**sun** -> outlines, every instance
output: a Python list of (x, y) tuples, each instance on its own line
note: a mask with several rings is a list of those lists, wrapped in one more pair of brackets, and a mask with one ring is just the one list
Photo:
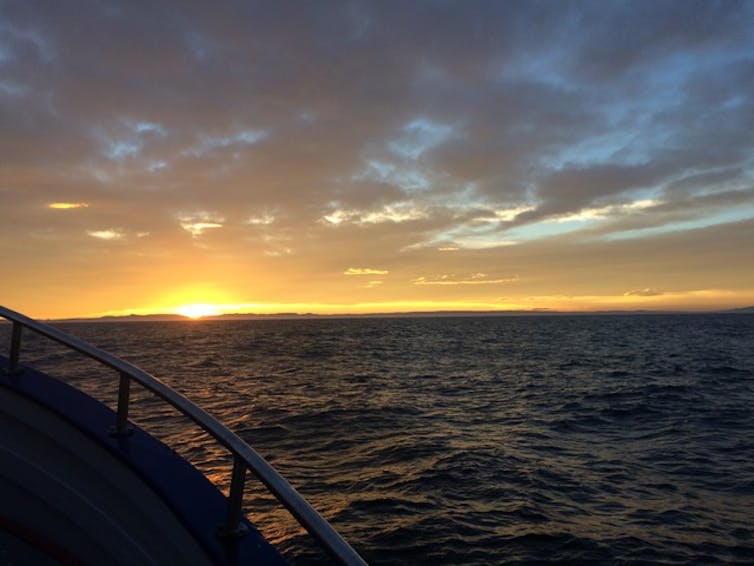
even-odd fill
[(198, 319), (207, 316), (213, 316), (221, 314), (219, 310), (214, 305), (208, 304), (198, 303), (177, 307), (175, 310), (176, 313), (192, 319)]

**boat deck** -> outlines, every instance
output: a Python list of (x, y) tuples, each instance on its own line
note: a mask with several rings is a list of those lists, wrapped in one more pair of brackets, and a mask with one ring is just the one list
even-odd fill
[(201, 473), (177, 453), (135, 425), (129, 435), (114, 436), (110, 434), (117, 415), (100, 402), (50, 376), (25, 366), (21, 373), (6, 375), (7, 359), (0, 356), (0, 500), (4, 501), (0, 514), (0, 563), (43, 563), (40, 555), (62, 563), (286, 564), (283, 558), (244, 517), (245, 535), (236, 539), (218, 537), (217, 527), (225, 523), (228, 502), (218, 489)]

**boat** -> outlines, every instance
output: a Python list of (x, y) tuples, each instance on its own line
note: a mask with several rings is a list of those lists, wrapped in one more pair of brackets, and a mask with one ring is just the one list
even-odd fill
[[(154, 376), (117, 357), (56, 328), (0, 306), (0, 316), (11, 323), (9, 356), (0, 356), (0, 557), (8, 563), (117, 564), (286, 564), (283, 555), (261, 535), (242, 510), (247, 471), (254, 475), (266, 488), (324, 548), (336, 563), (359, 566), (367, 563), (321, 515), (263, 457), (217, 419)], [(230, 453), (233, 463), (227, 497), (204, 474), (168, 446), (129, 420), (130, 390), (135, 382), (193, 421)], [(115, 411), (70, 384), (21, 363), (22, 335), (28, 330), (54, 341), (113, 370), (119, 385)]]

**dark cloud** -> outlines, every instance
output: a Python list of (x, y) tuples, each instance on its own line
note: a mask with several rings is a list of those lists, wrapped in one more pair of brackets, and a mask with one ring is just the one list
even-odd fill
[(744, 176), (744, 172), (740, 166), (733, 167), (701, 172), (693, 171), (665, 185), (665, 191), (672, 193), (680, 192), (685, 193), (706, 189), (711, 186), (716, 187), (726, 187), (741, 180)]
[(691, 0), (682, 3), (672, 0), (642, 0), (612, 3), (609, 10), (604, 10), (604, 4), (593, 2), (580, 4), (589, 7), (579, 14), (578, 28), (582, 33), (578, 54), (571, 61), (573, 67), (591, 79), (601, 81), (619, 78), (636, 69), (644, 70), (649, 66), (684, 52), (697, 55), (709, 50), (741, 47), (741, 41), (750, 41), (752, 37), (751, 21), (754, 16), (750, 2), (721, 0), (717, 1)]
[(651, 187), (668, 174), (667, 169), (651, 163), (635, 165), (602, 164), (585, 167), (576, 167), (559, 170), (549, 175), (539, 183), (537, 195), (543, 202), (536, 210), (522, 214), (517, 217), (517, 222), (570, 212), (577, 212), (599, 200), (637, 190)]

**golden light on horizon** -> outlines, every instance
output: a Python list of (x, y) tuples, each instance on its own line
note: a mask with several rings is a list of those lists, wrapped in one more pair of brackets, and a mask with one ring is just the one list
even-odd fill
[(197, 303), (195, 304), (186, 305), (175, 308), (176, 313), (191, 319), (197, 319), (208, 316), (215, 316), (223, 313), (214, 305), (203, 303)]

